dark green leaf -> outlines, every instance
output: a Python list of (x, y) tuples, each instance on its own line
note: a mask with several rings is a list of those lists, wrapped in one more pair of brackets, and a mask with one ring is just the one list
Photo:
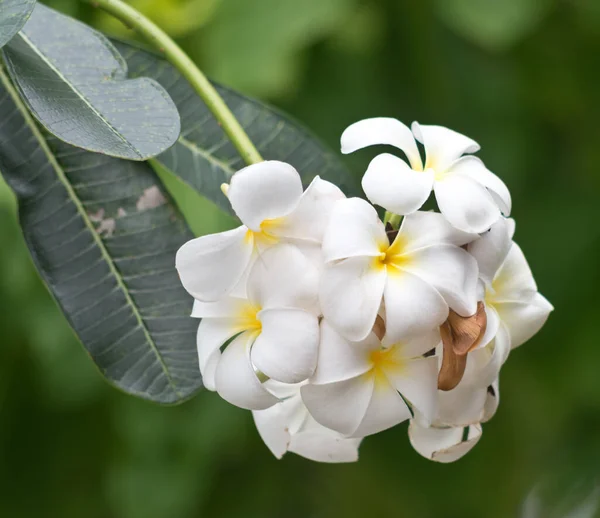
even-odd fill
[(134, 80), (127, 80), (127, 65), (114, 47), (103, 35), (79, 22), (38, 4), (28, 22), (3, 50), (12, 77), (35, 117), (51, 133), (66, 142), (81, 148), (113, 156), (134, 160), (144, 160), (162, 152), (171, 146), (178, 137), (180, 129), (179, 113), (168, 95), (155, 81), (144, 77)]
[(90, 355), (107, 378), (126, 392), (163, 403), (177, 402), (187, 397), (201, 386), (195, 347), (196, 322), (189, 317), (192, 301), (181, 286), (174, 267), (174, 257), (177, 249), (192, 236), (181, 216), (165, 192), (156, 175), (147, 164), (112, 158), (75, 148), (42, 133), (0, 68), (0, 170), (18, 197), (20, 221), (25, 239), (37, 268)]
[[(234, 172), (245, 165), (219, 125), (205, 105), (192, 89), (187, 81), (169, 64), (153, 54), (124, 43), (117, 42), (116, 46), (128, 62), (131, 77), (149, 76), (159, 82), (168, 92), (177, 105), (182, 118), (182, 131), (177, 144), (156, 158), (162, 165), (193, 188), (225, 210), (230, 211), (230, 205), (220, 189), (222, 182), (228, 182)], [(300, 173), (306, 186), (316, 174), (338, 185), (348, 196), (357, 192), (352, 176), (336, 154), (327, 149), (305, 129), (276, 110), (221, 86), (216, 86), (219, 92), (258, 149), (263, 158), (280, 160), (291, 163)]]
[(0, 0), (0, 47), (3, 47), (6, 43), (12, 39), (23, 26), (30, 16), (36, 4), (36, 0)]

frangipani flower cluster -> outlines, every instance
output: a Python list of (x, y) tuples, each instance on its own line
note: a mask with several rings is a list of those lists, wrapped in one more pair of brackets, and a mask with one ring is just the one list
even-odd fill
[[(335, 185), (316, 177), (304, 192), (298, 172), (289, 164), (270, 160), (240, 169), (223, 189), (242, 225), (234, 230), (193, 239), (180, 249), (175, 262), (184, 286), (195, 300), (192, 316), (201, 319), (198, 330), (199, 365), (206, 388), (218, 392), (227, 402), (252, 411), (259, 434), (277, 458), (289, 451), (323, 463), (356, 461), (360, 442), (365, 437), (409, 420), (409, 440), (417, 452), (433, 461), (452, 462), (468, 452), (482, 436), (482, 424), (493, 416), (499, 403), (499, 373), (511, 350), (525, 342), (541, 328), (553, 308), (538, 290), (521, 249), (513, 242), (514, 222), (508, 219), (511, 201), (507, 187), (476, 158), (462, 155), (480, 149), (473, 140), (442, 127), (413, 124), (412, 131), (395, 119), (365, 119), (349, 127), (342, 136), (343, 153), (374, 144), (391, 144), (404, 151), (409, 163), (388, 154), (377, 155), (362, 178), (368, 200), (387, 209), (386, 220), (402, 223), (385, 226), (374, 206), (361, 198), (347, 198)], [(419, 211), (433, 189), (442, 213)], [(417, 140), (425, 146), (425, 161), (421, 160)]]

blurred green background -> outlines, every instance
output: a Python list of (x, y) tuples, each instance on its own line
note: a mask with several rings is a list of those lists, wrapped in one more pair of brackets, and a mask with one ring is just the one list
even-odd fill
[[(600, 1), (591, 0), (132, 0), (132, 4), (160, 23), (214, 79), (284, 108), (336, 148), (342, 129), (360, 118), (382, 115), (448, 126), (479, 140), (487, 166), (502, 177), (512, 190), (518, 241), (526, 253), (541, 289), (557, 309), (542, 332), (511, 356), (501, 375), (501, 407), (474, 450), (457, 464), (439, 465), (421, 458), (410, 448), (404, 424), (363, 442), (359, 464), (321, 465), (290, 455), (277, 462), (259, 439), (249, 412), (234, 408), (207, 391), (179, 407), (163, 408), (123, 395), (105, 384), (72, 333), (34, 271), (16, 222), (14, 197), (3, 183), (0, 189), (0, 517), (119, 518), (325, 518), (375, 516), (418, 518), (592, 518), (600, 492), (600, 235), (598, 194), (600, 190)], [(134, 37), (116, 22), (76, 0), (51, 0), (48, 4), (121, 38)], [(191, 195), (185, 204), (196, 232), (215, 231), (231, 223)], [(353, 165), (356, 175), (375, 152), (365, 151)]]

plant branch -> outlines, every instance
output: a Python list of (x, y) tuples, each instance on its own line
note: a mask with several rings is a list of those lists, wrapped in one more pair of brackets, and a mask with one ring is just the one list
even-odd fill
[(144, 37), (163, 54), (167, 59), (189, 82), (208, 107), (246, 163), (250, 165), (263, 160), (256, 148), (240, 124), (211, 83), (182, 49), (159, 27), (132, 7), (121, 0), (84, 0), (107, 12)]

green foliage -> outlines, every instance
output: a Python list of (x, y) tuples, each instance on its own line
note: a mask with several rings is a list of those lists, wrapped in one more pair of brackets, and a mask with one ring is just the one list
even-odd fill
[(4, 46), (7, 42), (11, 40), (23, 26), (30, 16), (36, 4), (36, 0), (0, 0), (0, 47)]
[[(127, 60), (132, 77), (144, 76), (153, 78), (163, 86), (175, 102), (182, 116), (182, 133), (174, 146), (156, 158), (161, 165), (188, 185), (226, 211), (231, 211), (230, 204), (220, 189), (221, 184), (229, 181), (233, 173), (245, 165), (208, 109), (191, 87), (171, 65), (152, 54), (123, 43), (116, 43), (117, 48)], [(227, 88), (218, 86), (219, 92), (261, 154), (264, 159), (281, 160), (296, 166), (306, 186), (317, 175), (336, 184), (349, 194), (357, 191), (351, 175), (339, 156), (327, 149), (306, 130), (276, 110)]]
[(176, 402), (187, 397), (201, 386), (196, 359), (195, 323), (189, 316), (192, 302), (179, 283), (173, 264), (176, 250), (192, 236), (178, 212), (166, 195), (156, 175), (147, 164), (116, 159), (86, 152), (44, 135), (35, 125), (3, 75), (2, 101), (0, 105), (0, 118), (5, 122), (0, 129), (0, 169), (17, 195), (22, 229), (37, 268), (84, 345), (104, 375), (121, 389), (144, 398), (166, 403)]
[(520, 40), (532, 31), (543, 19), (553, 5), (554, 0), (436, 0), (436, 7), (441, 19), (460, 34), (485, 48), (492, 50), (504, 50)]
[(169, 96), (153, 81), (147, 78), (128, 80), (126, 64), (116, 50), (104, 36), (83, 24), (39, 4), (22, 30), (3, 50), (11, 76), (35, 117), (51, 133), (68, 143), (84, 149), (133, 160), (144, 160), (160, 153), (172, 145), (179, 135), (180, 127), (179, 115)]

